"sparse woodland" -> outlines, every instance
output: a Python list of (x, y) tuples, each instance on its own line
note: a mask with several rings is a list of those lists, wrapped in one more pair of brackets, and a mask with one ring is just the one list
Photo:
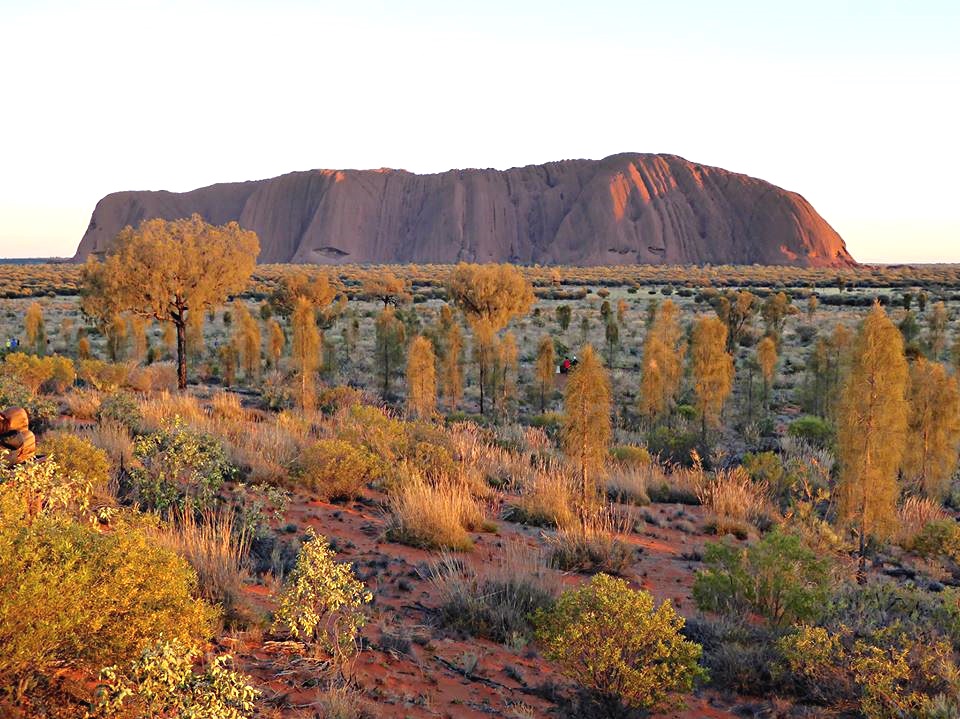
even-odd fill
[(770, 267), (523, 268), (504, 265), (357, 267), (253, 266), (257, 240), (234, 227), (210, 228), (193, 219), (128, 231), (102, 265), (0, 265), (0, 332), (3, 342), (0, 405), (27, 409), (39, 459), (0, 468), (0, 715), (16, 717), (632, 717), (960, 717), (960, 268), (949, 266), (862, 268), (834, 271)]

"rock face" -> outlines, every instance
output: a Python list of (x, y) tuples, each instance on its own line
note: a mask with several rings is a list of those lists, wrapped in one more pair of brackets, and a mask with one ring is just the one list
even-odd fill
[(452, 263), (460, 261), (592, 265), (648, 263), (691, 264), (779, 264), (809, 266), (837, 266), (854, 264), (842, 239), (803, 197), (752, 177), (694, 163), (677, 156), (629, 153), (598, 160), (569, 160), (505, 170), (456, 170), (423, 176), (400, 170), (319, 170), (293, 173), (261, 181), (218, 184), (184, 193), (159, 191), (123, 192), (108, 195), (98, 203), (74, 259), (104, 251), (120, 229), (154, 217), (176, 219), (196, 212), (217, 225), (233, 220), (260, 235), (260, 262), (337, 263)]

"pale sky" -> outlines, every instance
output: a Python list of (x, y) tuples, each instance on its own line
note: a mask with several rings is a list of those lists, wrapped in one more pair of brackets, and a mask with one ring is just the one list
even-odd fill
[(72, 256), (96, 202), (108, 192), (132, 189), (186, 190), (216, 182), (261, 179), (296, 170), (395, 167), (423, 173), (465, 167), (504, 168), (567, 158), (600, 158), (619, 152), (665, 152), (759, 177), (804, 195), (844, 238), (855, 259), (866, 262), (960, 261), (960, 1), (773, 1), (559, 0), (462, 2), (429, 0), (221, 2), (0, 0), (0, 256)]

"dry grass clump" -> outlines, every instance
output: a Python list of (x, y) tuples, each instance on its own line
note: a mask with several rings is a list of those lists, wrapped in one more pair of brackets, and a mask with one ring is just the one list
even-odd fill
[(717, 534), (721, 535), (729, 533), (744, 539), (748, 534), (750, 525), (767, 521), (772, 512), (766, 482), (755, 482), (741, 466), (730, 470), (718, 470), (707, 481), (702, 484), (698, 495), (701, 503), (712, 512), (713, 516), (707, 527)]
[(196, 397), (185, 393), (161, 392), (153, 396), (142, 399), (139, 403), (143, 429), (147, 431), (155, 431), (172, 418), (177, 416), (193, 429), (200, 430), (208, 417)]
[(542, 552), (517, 539), (505, 543), (496, 564), (471, 567), (449, 555), (444, 556), (433, 566), (432, 581), (437, 590), (440, 618), (445, 626), (516, 647), (527, 643), (532, 637), (531, 615), (538, 609), (550, 607), (561, 588), (559, 578), (547, 565)]
[(178, 415), (191, 430), (212, 435), (222, 443), (231, 464), (243, 469), (251, 482), (281, 483), (285, 480), (306, 446), (314, 440), (312, 422), (285, 412), (262, 419), (256, 412), (243, 408), (238, 397), (234, 393), (220, 392), (214, 395), (208, 412), (192, 395), (177, 395), (164, 392), (140, 401), (144, 429), (157, 430), (164, 420)]
[(898, 509), (898, 529), (896, 538), (897, 544), (907, 544), (922, 531), (928, 523), (946, 520), (950, 518), (941, 504), (928, 498), (913, 496), (907, 498)]
[(387, 503), (391, 512), (387, 535), (390, 540), (417, 547), (432, 549), (449, 549), (457, 551), (468, 551), (474, 546), (469, 531), (480, 531), (489, 528), (482, 505), (459, 485), (449, 480), (431, 484), (415, 474), (394, 488)]
[(242, 407), (240, 398), (236, 393), (221, 391), (214, 394), (211, 400), (211, 415), (216, 419), (235, 422), (252, 421), (252, 413)]
[(616, 463), (609, 469), (606, 485), (606, 493), (610, 500), (622, 503), (638, 505), (645, 505), (651, 503), (647, 487), (654, 486), (661, 486), (667, 481), (666, 476), (661, 466), (657, 462), (649, 461), (645, 463)]
[(548, 541), (552, 545), (551, 564), (561, 570), (591, 573), (602, 572), (613, 575), (623, 575), (635, 559), (635, 551), (618, 537), (630, 533), (634, 524), (631, 514), (612, 511), (608, 506), (597, 510), (584, 512), (571, 524), (563, 527)]
[(519, 496), (510, 503), (503, 514), (505, 519), (534, 526), (555, 527), (565, 527), (576, 523), (576, 517), (573, 510), (576, 502), (576, 494), (573, 482), (569, 476), (561, 470), (540, 470), (522, 486)]
[(526, 456), (490, 443), (485, 439), (480, 428), (472, 423), (462, 422), (454, 425), (447, 431), (447, 440), (452, 455), (457, 462), (458, 479), (471, 488), (471, 492), (478, 497), (487, 497), (493, 494), (491, 487), (505, 488), (513, 485), (527, 476), (531, 470), (529, 461)]
[(160, 545), (184, 557), (193, 567), (197, 573), (200, 593), (203, 598), (222, 605), (228, 621), (245, 622), (248, 618), (249, 611), (242, 598), (243, 581), (246, 575), (244, 563), (250, 547), (250, 537), (236, 526), (233, 516), (228, 513), (206, 513), (198, 519), (191, 510), (177, 512), (169, 522), (160, 523), (148, 530), (149, 536)]
[(95, 419), (101, 404), (101, 392), (91, 389), (76, 389), (63, 396), (63, 401), (66, 406), (67, 413), (74, 418), (84, 420), (91, 420)]
[(116, 471), (120, 466), (130, 466), (134, 451), (134, 444), (130, 430), (126, 425), (113, 421), (105, 421), (77, 433), (95, 446), (105, 451), (110, 458), (113, 470)]
[(685, 467), (678, 465), (672, 465), (667, 472), (660, 468), (660, 472), (652, 472), (647, 478), (647, 493), (651, 502), (672, 503), (695, 505), (701, 503), (700, 495), (706, 480), (706, 475), (698, 460), (692, 467)]

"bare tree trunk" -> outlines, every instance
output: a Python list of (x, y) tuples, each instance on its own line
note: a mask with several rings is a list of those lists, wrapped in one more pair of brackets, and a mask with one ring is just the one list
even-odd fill
[(180, 317), (173, 320), (176, 328), (177, 336), (177, 365), (178, 387), (181, 391), (186, 388), (187, 380), (186, 355), (186, 344), (185, 331), (186, 323), (182, 315)]
[(479, 365), (479, 374), (480, 396), (480, 413), (482, 417), (484, 414), (484, 395), (485, 373), (485, 360), (481, 357)]

